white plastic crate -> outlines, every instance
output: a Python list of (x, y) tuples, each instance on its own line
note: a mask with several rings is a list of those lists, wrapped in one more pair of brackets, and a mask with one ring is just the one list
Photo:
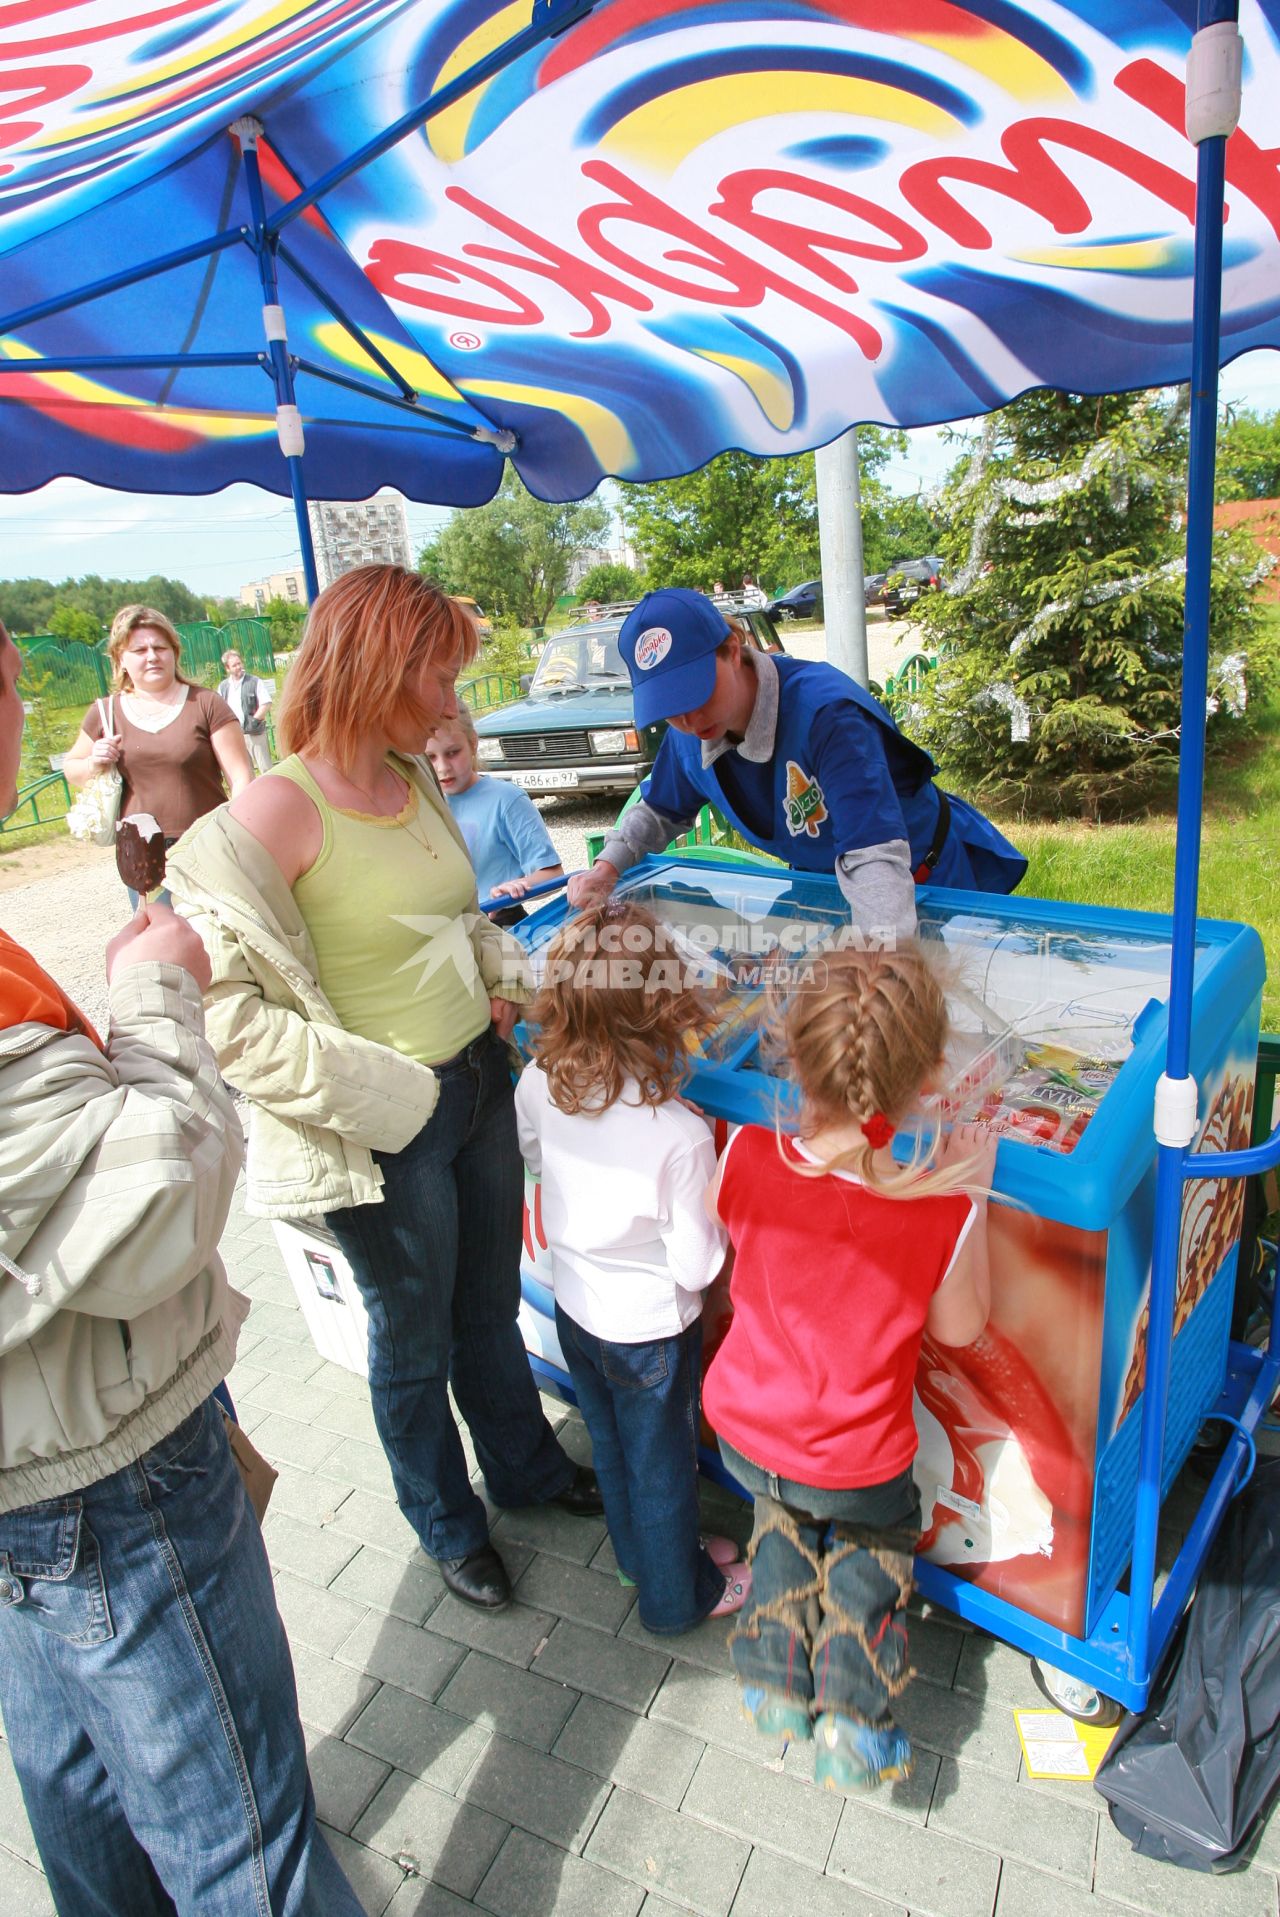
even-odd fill
[(273, 1221), (273, 1230), (314, 1344), (323, 1357), (362, 1376), (368, 1376), (368, 1331), (366, 1313), (349, 1265), (334, 1236), (320, 1220)]

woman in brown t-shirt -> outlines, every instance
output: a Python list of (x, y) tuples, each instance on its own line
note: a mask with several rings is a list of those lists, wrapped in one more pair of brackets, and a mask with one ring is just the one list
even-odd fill
[(120, 816), (148, 812), (159, 824), (167, 846), (199, 818), (248, 785), (253, 777), (243, 735), (232, 710), (216, 693), (191, 681), (181, 670), (179, 634), (165, 615), (152, 608), (135, 605), (122, 608), (113, 622), (108, 649), (114, 671), (111, 711), (115, 729), (105, 737), (97, 704), (89, 712), (62, 769), (77, 788), (111, 764), (118, 766), (123, 782)]

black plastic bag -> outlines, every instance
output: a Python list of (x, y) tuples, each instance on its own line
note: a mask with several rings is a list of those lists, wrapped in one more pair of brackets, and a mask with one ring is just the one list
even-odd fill
[(1223, 1872), (1239, 1866), (1280, 1784), (1280, 1458), (1261, 1463), (1250, 1483), (1229, 1509), (1202, 1572), (1195, 1598), (1144, 1715), (1125, 1718), (1098, 1772), (1095, 1785), (1109, 1801), (1112, 1821), (1140, 1854), (1202, 1871)]

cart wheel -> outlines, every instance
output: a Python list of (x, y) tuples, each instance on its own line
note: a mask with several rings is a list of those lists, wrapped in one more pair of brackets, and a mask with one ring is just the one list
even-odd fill
[(1078, 1721), (1100, 1728), (1110, 1727), (1119, 1723), (1123, 1714), (1123, 1707), (1085, 1680), (1079, 1679), (1032, 1656), (1030, 1663), (1032, 1677), (1043, 1696), (1065, 1714)]

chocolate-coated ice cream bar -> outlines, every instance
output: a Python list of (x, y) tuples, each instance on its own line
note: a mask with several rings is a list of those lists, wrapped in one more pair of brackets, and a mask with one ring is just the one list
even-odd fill
[(132, 814), (119, 821), (116, 828), (116, 850), (117, 866), (121, 881), (145, 898), (163, 888), (166, 865), (166, 851), (163, 834), (157, 821), (150, 814)]

